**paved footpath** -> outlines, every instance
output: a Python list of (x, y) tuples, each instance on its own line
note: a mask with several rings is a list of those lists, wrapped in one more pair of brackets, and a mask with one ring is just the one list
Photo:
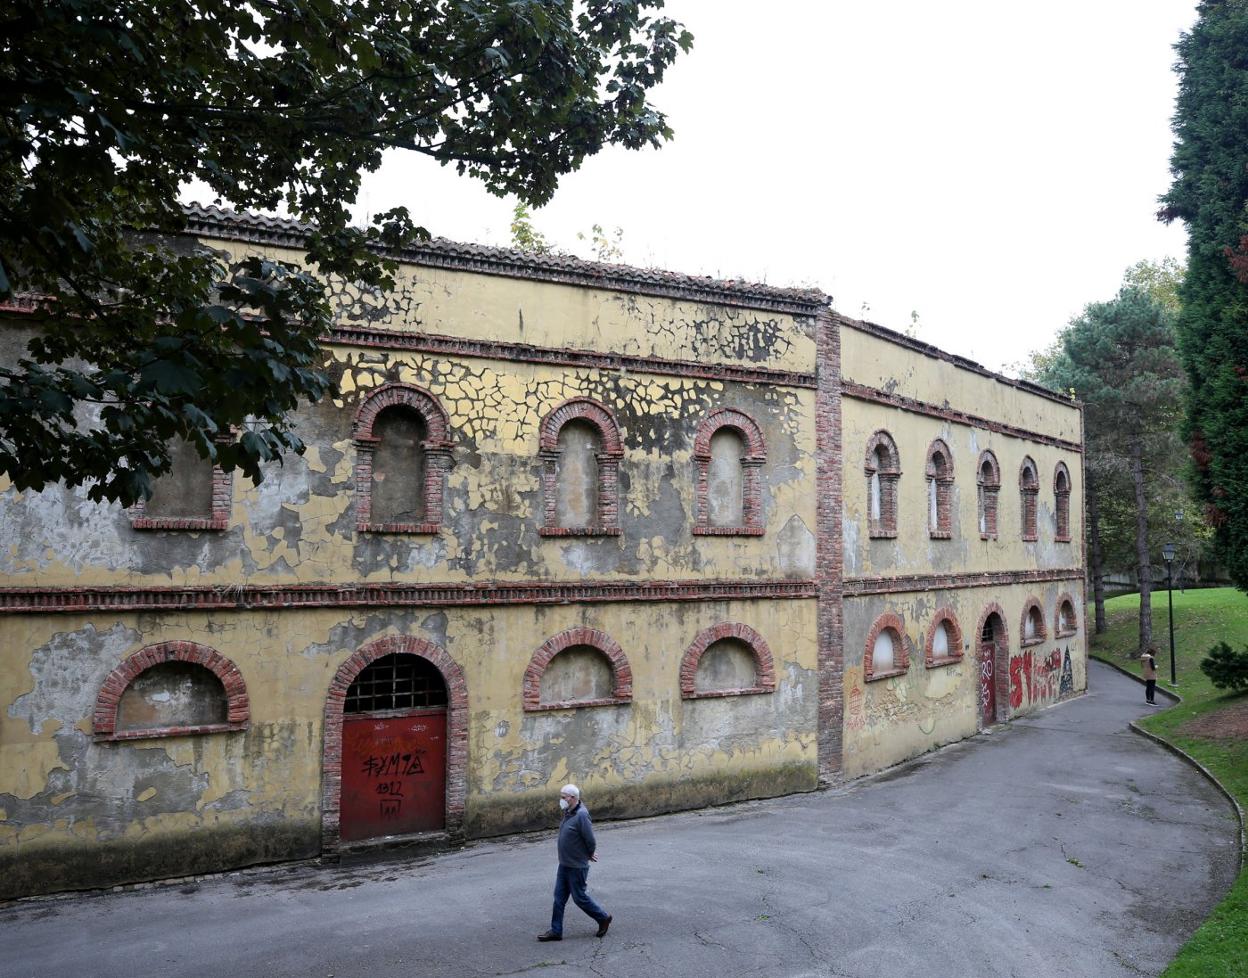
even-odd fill
[(535, 978), (700, 976), (942, 978), (1157, 975), (1229, 886), (1236, 870), (1236, 828), (1228, 804), (1208, 783), (1175, 757), (1128, 730), (1126, 722), (1145, 711), (1141, 686), (1093, 662), (1089, 694), (845, 789), (598, 827), (600, 860), (591, 871), (591, 889), (617, 918), (606, 940), (595, 940), (591, 922), (570, 904), (564, 942), (538, 945), (533, 937), (547, 925), (554, 864), (553, 836), (500, 840), (421, 860), (399, 858), (332, 868), (305, 865), (230, 874), (186, 884), (21, 903), (0, 910), (0, 976), (98, 978), (431, 976), (445, 978), (530, 974)]

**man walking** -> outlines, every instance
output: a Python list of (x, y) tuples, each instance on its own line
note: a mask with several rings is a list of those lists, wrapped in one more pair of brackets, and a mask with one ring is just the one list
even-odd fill
[(613, 918), (587, 893), (587, 881), (589, 862), (596, 861), (596, 842), (588, 810), (581, 801), (579, 787), (570, 783), (561, 789), (559, 803), (563, 813), (559, 829), (557, 844), (559, 863), (555, 883), (553, 908), (550, 929), (538, 936), (537, 940), (542, 942), (562, 940), (564, 911), (569, 895), (578, 907), (598, 923), (596, 937), (605, 937)]
[(1142, 676), (1145, 681), (1145, 688), (1146, 702), (1155, 706), (1155, 692), (1157, 675), (1155, 654), (1155, 650), (1151, 645), (1145, 651), (1141, 658), (1142, 668)]

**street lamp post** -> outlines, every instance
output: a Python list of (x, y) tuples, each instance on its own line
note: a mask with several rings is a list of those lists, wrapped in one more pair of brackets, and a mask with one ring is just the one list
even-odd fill
[(1167, 567), (1169, 622), (1170, 658), (1171, 686), (1176, 686), (1177, 682), (1175, 658), (1175, 646), (1172, 589), (1172, 565), (1176, 552), (1176, 547), (1172, 544), (1165, 544), (1162, 549), (1162, 555)]

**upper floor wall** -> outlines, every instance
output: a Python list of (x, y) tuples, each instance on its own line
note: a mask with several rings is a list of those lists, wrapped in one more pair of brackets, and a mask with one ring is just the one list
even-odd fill
[(844, 575), (848, 579), (880, 576), (953, 575), (1074, 569), (1083, 564), (1082, 462), (1079, 407), (1026, 385), (1020, 385), (901, 337), (890, 343), (886, 332), (873, 327), (843, 321), (841, 330), (843, 375), (842, 423)]

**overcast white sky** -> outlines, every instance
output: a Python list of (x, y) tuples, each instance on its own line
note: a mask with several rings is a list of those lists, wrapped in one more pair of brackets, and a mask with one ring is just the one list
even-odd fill
[[(564, 250), (589, 255), (575, 234), (595, 223), (622, 228), (626, 263), (786, 285), (818, 285), (840, 309), (901, 330), (919, 312), (919, 337), (999, 370), (1043, 346), (1088, 302), (1113, 296), (1125, 268), (1141, 258), (1184, 257), (1185, 232), (1156, 222), (1157, 197), (1168, 188), (1169, 124), (1176, 89), (1172, 45), (1195, 18), (1195, 0), (1058, 0), (1042, 5), (985, 0), (827, 1), (669, 0), (667, 9), (695, 34), (695, 45), (651, 97), (668, 115), (677, 139), (659, 151), (606, 150), (564, 180), (552, 203), (535, 214), (535, 225)], [(402, 203), (437, 236), (506, 245), (512, 202), (490, 197), (479, 184), (408, 153), (395, 153), (366, 181), (360, 209), (374, 212)]]

